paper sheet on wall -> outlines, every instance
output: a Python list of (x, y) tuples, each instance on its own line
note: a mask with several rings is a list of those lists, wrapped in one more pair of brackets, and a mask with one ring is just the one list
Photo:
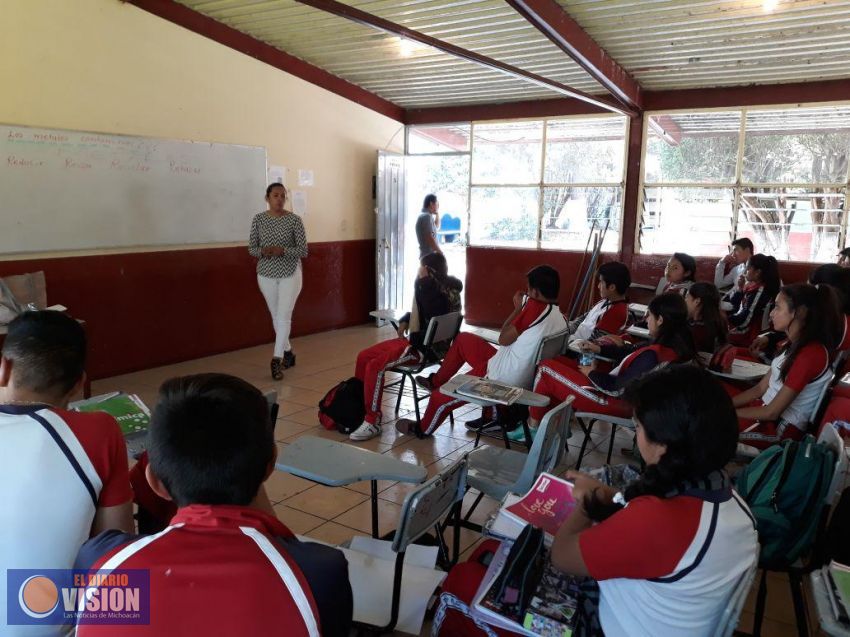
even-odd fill
[(310, 187), (314, 185), (314, 174), (312, 170), (302, 169), (298, 169), (298, 185), (301, 187)]
[(280, 183), (285, 185), (286, 181), (286, 167), (278, 165), (269, 165), (268, 170), (268, 183)]
[[(369, 538), (356, 537), (352, 541), (352, 549), (342, 549), (348, 562), (350, 580), (358, 584), (352, 586), (354, 598), (354, 621), (384, 626), (389, 620), (395, 557), (390, 548), (390, 543)], [(396, 631), (416, 635), (420, 633), (427, 605), (435, 590), (445, 578), (447, 573), (433, 569), (437, 554), (437, 547), (422, 547), (411, 545), (406, 553), (402, 579), (399, 613)], [(390, 559), (381, 559), (385, 556)]]
[(306, 216), (307, 210), (307, 197), (305, 191), (292, 191), (292, 198), (293, 212), (302, 217)]

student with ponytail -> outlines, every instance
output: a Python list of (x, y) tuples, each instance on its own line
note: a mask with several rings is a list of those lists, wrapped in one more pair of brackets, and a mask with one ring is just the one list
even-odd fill
[[(555, 535), (551, 555), (554, 567), (573, 575), (588, 575), (598, 582), (598, 613), (581, 614), (577, 635), (593, 634), (598, 626), (607, 635), (712, 635), (735, 587), (757, 558), (757, 536), (751, 512), (733, 489), (724, 467), (734, 457), (737, 441), (736, 415), (731, 401), (718, 381), (708, 372), (695, 366), (681, 365), (650, 373), (627, 388), (627, 398), (632, 406), (638, 447), (647, 467), (641, 477), (621, 492), (578, 472), (568, 472), (578, 506)], [(582, 600), (581, 611), (593, 607), (589, 600)]]
[(842, 337), (845, 324), (835, 291), (828, 285), (795, 284), (783, 287), (777, 296), (771, 319), (775, 329), (787, 335), (787, 343), (783, 351), (773, 359), (770, 370), (757, 385), (734, 396), (733, 402), (737, 410), (742, 442), (759, 447), (765, 447), (787, 438), (798, 439), (807, 431), (813, 411), (822, 389), (832, 379), (831, 358)]
[[(585, 352), (600, 353), (605, 357), (620, 362), (611, 372), (597, 371), (595, 363), (575, 369), (557, 359), (547, 359), (539, 364), (533, 390), (550, 398), (548, 407), (530, 407), (529, 428), (534, 431), (547, 411), (571, 395), (576, 396), (573, 406), (576, 411), (590, 411), (620, 416), (629, 414), (629, 406), (619, 398), (629, 382), (662, 365), (689, 362), (695, 358), (696, 351), (687, 321), (687, 310), (684, 299), (676, 291), (656, 296), (648, 306), (647, 321), (651, 340), (637, 345), (602, 345), (585, 341), (580, 345)], [(512, 439), (523, 439), (521, 427), (512, 432)]]
[(696, 282), (688, 290), (685, 296), (685, 300), (688, 310), (688, 322), (697, 350), (703, 352), (713, 352), (727, 342), (728, 324), (720, 308), (721, 295), (717, 289), (712, 283), (704, 282)]

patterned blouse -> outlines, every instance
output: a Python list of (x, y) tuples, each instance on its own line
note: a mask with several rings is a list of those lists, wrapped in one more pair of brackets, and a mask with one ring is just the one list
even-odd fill
[[(301, 218), (293, 213), (286, 213), (279, 217), (272, 216), (265, 212), (253, 216), (249, 242), (249, 254), (258, 259), (257, 268), (258, 275), (270, 278), (280, 278), (292, 276), (295, 272), (300, 260), (307, 257), (307, 244), (305, 231)], [(261, 249), (265, 247), (278, 247), (285, 247), (285, 253), (278, 257), (262, 255)]]

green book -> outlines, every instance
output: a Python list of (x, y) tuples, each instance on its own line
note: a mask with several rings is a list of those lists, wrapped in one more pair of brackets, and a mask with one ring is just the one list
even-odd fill
[(829, 566), (829, 573), (838, 595), (840, 601), (846, 614), (850, 615), (850, 567), (832, 561)]
[(74, 409), (81, 412), (96, 412), (101, 411), (109, 414), (115, 418), (125, 436), (143, 433), (147, 431), (150, 420), (150, 412), (146, 405), (135, 395), (120, 392), (112, 395), (96, 397), (85, 401), (81, 401), (73, 405)]

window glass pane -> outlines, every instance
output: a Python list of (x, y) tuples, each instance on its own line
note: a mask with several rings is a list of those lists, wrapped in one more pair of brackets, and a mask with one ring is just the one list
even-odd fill
[(456, 125), (422, 126), (409, 127), (408, 136), (408, 154), (455, 152), (468, 152), (470, 143), (470, 124), (458, 124)]
[(606, 117), (601, 118), (554, 120), (547, 123), (546, 165), (544, 179), (546, 183), (621, 183), (623, 179), (623, 169), (625, 145), (626, 117)]
[(622, 201), (622, 187), (583, 188), (566, 187), (550, 187), (544, 189), (544, 213), (541, 237), (541, 247), (553, 249), (584, 251), (595, 219), (598, 227), (604, 227), (607, 220), (608, 227), (603, 244), (603, 250), (607, 252), (619, 251), (620, 220)]
[(480, 245), (526, 247), (536, 247), (539, 209), (539, 188), (535, 187), (514, 188), (510, 187), (473, 187), (471, 191), (470, 220), (470, 242), (474, 245)]
[(640, 234), (640, 249), (642, 253), (670, 254), (677, 251), (685, 252), (694, 256), (726, 254), (731, 240), (734, 200), (734, 191), (730, 188), (711, 188), (647, 187), (645, 193)]
[(472, 154), (472, 180), (474, 184), (526, 184), (539, 183), (542, 157), (542, 121), (488, 124), (476, 124), (473, 129), (474, 143)]
[(850, 152), (850, 105), (840, 107), (804, 108), (763, 111), (749, 111), (747, 115), (743, 174), (742, 178), (745, 183), (843, 184), (847, 181), (848, 159)]
[(844, 191), (840, 190), (815, 190), (803, 188), (754, 188), (744, 190), (741, 196), (737, 235), (750, 237), (753, 241), (757, 251), (773, 255), (778, 259), (821, 262), (832, 261), (837, 253), (841, 219), (845, 203)]
[(647, 145), (645, 159), (645, 183), (733, 183), (735, 179), (741, 112), (711, 112), (662, 115), (650, 116), (647, 132)]

